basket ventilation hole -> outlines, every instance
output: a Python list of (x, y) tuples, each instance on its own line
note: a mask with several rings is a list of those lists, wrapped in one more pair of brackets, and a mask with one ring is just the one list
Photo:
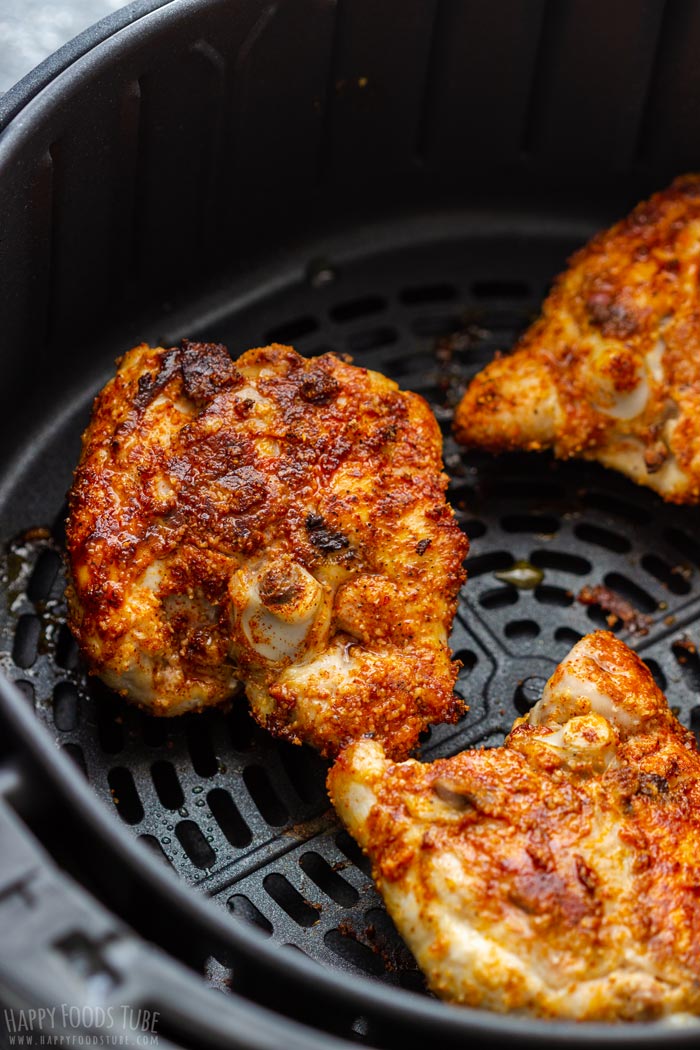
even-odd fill
[(664, 532), (664, 539), (670, 544), (686, 559), (696, 566), (700, 566), (700, 544), (685, 533), (676, 529), (669, 529)]
[(234, 703), (233, 707), (227, 720), (232, 747), (238, 752), (244, 753), (253, 749), (256, 726), (245, 705), (241, 703)]
[(511, 586), (504, 586), (490, 589), (482, 593), (478, 599), (483, 608), (490, 609), (498, 609), (513, 605), (517, 603), (519, 599), (519, 593), (515, 587)]
[(690, 593), (691, 585), (686, 575), (680, 567), (672, 567), (657, 555), (649, 554), (640, 559), (643, 568), (660, 582), (672, 593), (678, 595), (684, 595)]
[(585, 507), (602, 512), (611, 516), (620, 518), (634, 524), (644, 524), (649, 521), (649, 514), (641, 508), (618, 499), (606, 493), (587, 492), (582, 495), (582, 502)]
[(266, 935), (271, 935), (273, 931), (273, 925), (247, 897), (241, 894), (236, 894), (228, 899), (227, 905), (231, 912), (243, 920), (255, 926)]
[(564, 643), (567, 647), (571, 647), (577, 643), (583, 636), (578, 632), (568, 627), (560, 627), (556, 629), (554, 636), (556, 641)]
[(649, 614), (658, 608), (658, 602), (647, 592), (625, 576), (618, 573), (608, 573), (604, 579), (605, 585), (627, 600), (637, 609)]
[(652, 675), (655, 682), (662, 692), (665, 692), (667, 685), (667, 679), (660, 665), (654, 659), (645, 659), (645, 663)]
[(544, 584), (536, 587), (534, 591), (535, 600), (541, 604), (564, 608), (572, 605), (574, 600), (574, 596), (572, 592), (559, 587)]
[(63, 745), (62, 749), (71, 759), (83, 775), (87, 780), (87, 767), (83, 751), (78, 744), (68, 742)]
[(400, 301), (405, 305), (422, 305), (430, 303), (451, 301), (457, 297), (457, 290), (454, 285), (447, 283), (435, 283), (435, 284), (405, 287), (399, 294)]
[(408, 970), (402, 972), (399, 976), (399, 983), (404, 989), (425, 994), (426, 990), (426, 984), (425, 979), (419, 970)]
[(18, 680), (13, 683), (17, 689), (31, 707), (35, 707), (35, 693), (34, 686), (29, 681), (23, 680)]
[(503, 571), (509, 569), (513, 564), (514, 560), (511, 554), (505, 551), (492, 551), (487, 554), (468, 558), (466, 564), (468, 576), (468, 580), (489, 573)]
[(279, 754), (286, 773), (296, 793), (304, 804), (323, 803), (325, 809), (328, 801), (325, 789), (325, 779), (328, 767), (316, 752), (312, 752), (309, 748), (290, 745), (282, 745), (279, 750)]
[(252, 842), (252, 834), (246, 823), (240, 814), (236, 805), (229, 792), (222, 788), (215, 788), (208, 793), (207, 800), (211, 812), (229, 843), (237, 848), (243, 848)]
[(513, 640), (530, 639), (537, 637), (540, 633), (540, 627), (535, 621), (528, 619), (507, 622), (505, 626), (505, 633), (508, 638)]
[(417, 354), (410, 356), (399, 356), (396, 360), (392, 360), (390, 365), (392, 378), (400, 381), (404, 375), (410, 375), (410, 382), (414, 384), (416, 373), (435, 370), (435, 360), (433, 354), (425, 354)]
[(559, 530), (560, 524), (558, 518), (550, 515), (518, 514), (504, 517), (501, 523), (504, 530), (510, 533), (534, 533), (544, 535), (550, 535), (555, 533)]
[(478, 281), (472, 284), (472, 294), (478, 299), (499, 299), (503, 300), (522, 299), (534, 296), (533, 290), (527, 282), (516, 279), (491, 279)]
[(337, 322), (347, 322), (365, 316), (380, 312), (388, 307), (386, 299), (375, 295), (366, 296), (335, 305), (330, 311), (330, 316)]
[(166, 808), (170, 810), (178, 810), (184, 805), (184, 795), (174, 766), (168, 761), (161, 760), (154, 763), (151, 768), (151, 774), (154, 786), (160, 802)]
[(74, 638), (70, 630), (66, 624), (62, 623), (58, 629), (55, 647), (55, 660), (57, 665), (61, 668), (67, 670), (74, 670), (78, 667), (79, 661), (79, 650)]
[(471, 543), (472, 542), (484, 536), (487, 530), (486, 524), (477, 519), (460, 520), (458, 515), (458, 522), (461, 528), (466, 534)]
[(694, 648), (680, 642), (677, 642), (672, 644), (672, 651), (685, 679), (687, 685), (692, 692), (696, 693), (700, 693), (700, 658)]
[(347, 831), (343, 830), (337, 833), (335, 841), (338, 848), (349, 861), (356, 867), (364, 873), (369, 876), (371, 875), (371, 862)]
[(618, 634), (622, 630), (624, 625), (622, 620), (613, 614), (604, 610), (599, 604), (593, 604), (586, 609), (586, 613), (587, 617), (592, 623), (596, 629), (600, 629)]
[(332, 868), (322, 856), (313, 850), (302, 855), (299, 862), (301, 869), (325, 894), (338, 904), (344, 907), (352, 907), (360, 897), (357, 890)]
[(299, 925), (303, 927), (310, 927), (318, 921), (320, 909), (311, 905), (288, 880), (285, 876), (279, 873), (274, 872), (267, 875), (263, 881), (264, 888), (270, 897)]
[(458, 512), (465, 512), (468, 508), (473, 500), (475, 495), (473, 485), (463, 482), (450, 489), (449, 497), (452, 507)]
[(392, 920), (384, 908), (372, 907), (365, 914), (365, 919), (368, 924), (366, 934), (368, 941), (375, 951), (381, 954), (385, 968), (391, 972), (398, 972), (411, 970), (415, 971), (417, 967), (414, 959), (407, 945), (402, 941)]
[(376, 328), (353, 333), (349, 335), (347, 341), (348, 349), (354, 353), (360, 353), (381, 347), (394, 344), (398, 339), (398, 332), (394, 328), (387, 326), (381, 326)]
[(99, 741), (102, 749), (106, 754), (111, 755), (119, 753), (124, 748), (124, 740), (123, 727), (121, 722), (122, 712), (112, 700), (96, 703), (96, 715)]
[(200, 777), (208, 778), (216, 774), (218, 770), (218, 762), (210, 738), (207, 725), (201, 716), (197, 715), (187, 724), (186, 733), (188, 748), (194, 770)]
[(418, 337), (432, 337), (449, 336), (459, 328), (460, 318), (453, 314), (435, 314), (433, 315), (427, 315), (415, 318), (411, 322), (411, 329)]
[(543, 677), (539, 676), (529, 676), (519, 683), (514, 694), (514, 705), (518, 713), (522, 716), (527, 715), (531, 708), (541, 697), (547, 680)]
[(538, 550), (531, 552), (529, 560), (533, 565), (544, 570), (558, 571), (582, 576), (592, 572), (592, 563), (586, 559), (566, 552), (551, 550)]
[(582, 523), (575, 526), (574, 533), (580, 540), (616, 553), (626, 553), (632, 548), (628, 539), (620, 534), (589, 523)]
[(15, 633), (12, 651), (12, 660), (17, 667), (27, 669), (33, 665), (36, 659), (41, 631), (41, 624), (39, 618), (32, 614), (24, 614), (19, 617)]
[(68, 505), (65, 501), (53, 522), (51, 529), (52, 538), (59, 548), (63, 550), (66, 546), (66, 524), (69, 512)]
[(72, 682), (60, 681), (53, 690), (53, 711), (54, 723), (57, 729), (62, 732), (70, 732), (77, 727), (79, 712), (79, 697), (77, 688)]
[(26, 593), (30, 601), (34, 603), (46, 601), (49, 597), (61, 566), (61, 556), (55, 551), (50, 549), (44, 549), (39, 556), (28, 583)]
[(163, 746), (167, 739), (168, 731), (167, 720), (163, 718), (152, 717), (144, 714), (142, 718), (141, 730), (144, 743), (149, 747), (155, 748)]
[(384, 967), (380, 956), (374, 952), (366, 945), (360, 942), (352, 933), (338, 929), (333, 929), (326, 932), (324, 939), (324, 943), (336, 956), (368, 974), (379, 977), (384, 971)]
[(176, 825), (175, 830), (176, 835), (189, 859), (197, 867), (201, 869), (210, 869), (216, 861), (216, 855), (201, 830), (195, 822), (190, 820), (183, 820)]
[(131, 773), (126, 767), (115, 767), (108, 772), (108, 783), (112, 793), (113, 800), (119, 814), (126, 823), (133, 825), (140, 823), (144, 816), (144, 811)]
[(252, 765), (245, 768), (243, 772), (243, 779), (253, 801), (263, 818), (269, 825), (274, 827), (283, 825), (288, 819), (287, 810), (275, 791), (266, 770), (262, 766)]
[(319, 323), (315, 317), (308, 315), (292, 320), (269, 330), (265, 337), (265, 342), (270, 343), (293, 344), (298, 340), (319, 330)]
[(693, 732), (699, 744), (700, 744), (700, 705), (699, 705), (692, 708), (690, 712), (690, 728)]
[(145, 844), (153, 854), (160, 858), (171, 867), (173, 867), (172, 863), (166, 853), (161, 844), (155, 836), (148, 834), (142, 834), (138, 836), (139, 840)]
[[(523, 500), (531, 504), (533, 500), (548, 501), (559, 499), (565, 494), (563, 488), (555, 483), (536, 479), (521, 480), (516, 477), (510, 477), (503, 479), (486, 479), (486, 486), (488, 494), (491, 500)], [(528, 529), (516, 531), (532, 531)]]
[(466, 677), (474, 668), (478, 661), (477, 654), (471, 650), (467, 649), (459, 649), (454, 655), (454, 659), (458, 660), (462, 663), (462, 667), (460, 671), (460, 677)]

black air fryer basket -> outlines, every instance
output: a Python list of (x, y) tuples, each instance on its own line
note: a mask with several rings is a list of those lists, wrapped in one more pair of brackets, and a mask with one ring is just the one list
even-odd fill
[[(371, 885), (367, 862), (334, 816), (324, 790), (325, 764), (310, 750), (277, 743), (254, 725), (242, 701), (227, 711), (163, 722), (129, 708), (85, 674), (65, 621), (62, 551), (65, 498), (92, 400), (122, 352), (142, 339), (171, 346), (183, 337), (224, 342), (233, 354), (276, 339), (305, 353), (343, 352), (426, 396), (444, 429), (449, 496), (472, 547), (451, 644), (463, 665), (457, 687), (471, 709), (458, 725), (433, 728), (422, 744), (425, 759), (499, 741), (576, 639), (607, 621), (605, 610), (576, 600), (585, 585), (604, 584), (638, 609), (638, 621), (613, 627), (640, 652), (686, 725), (700, 723), (700, 520), (696, 509), (674, 508), (600, 467), (539, 457), (462, 455), (450, 436), (451, 413), (469, 377), (529, 323), (568, 256), (594, 232), (684, 171), (700, 167), (700, 4), (690, 0), (190, 0), (144, 0), (107, 19), (65, 48), (0, 100), (0, 330), (1, 336), (0, 537), (4, 542), (0, 648), (0, 1003), (18, 1017), (20, 1009), (72, 1004), (80, 1012), (56, 1017), (55, 1031), (105, 1033), (98, 1009), (113, 1008), (111, 1034), (136, 1042), (140, 1034), (120, 1006), (157, 1012), (159, 1046), (268, 1048), (465, 1046), (696, 1045), (698, 1026), (553, 1024), (451, 1007), (432, 998)], [(520, 559), (542, 571), (541, 583), (527, 591), (508, 583), (507, 569)]]

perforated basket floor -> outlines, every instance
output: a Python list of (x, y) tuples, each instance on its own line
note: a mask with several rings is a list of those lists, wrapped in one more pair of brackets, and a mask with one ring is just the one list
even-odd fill
[[(192, 322), (179, 335), (222, 340), (234, 354), (273, 339), (293, 343), (302, 353), (351, 352), (356, 362), (382, 371), (429, 399), (443, 427), (450, 499), (473, 545), (451, 644), (463, 664), (457, 687), (471, 707), (458, 726), (433, 728), (422, 746), (425, 759), (500, 742), (514, 719), (537, 698), (545, 679), (579, 636), (599, 626), (611, 626), (641, 653), (683, 721), (694, 727), (699, 715), (700, 661), (693, 644), (700, 641), (700, 521), (697, 511), (664, 506), (656, 497), (595, 466), (555, 463), (549, 456), (462, 456), (449, 436), (452, 410), (468, 377), (500, 348), (506, 350), (537, 310), (551, 279), (583, 237), (574, 226), (547, 233), (455, 237), (358, 254), (341, 264), (310, 255), (304, 281), (274, 282), (243, 310), (219, 309), (216, 322)], [(77, 411), (52, 428), (51, 454), (39, 443), (9, 497), (26, 503), (25, 531), (7, 544), (4, 573), (8, 601), (2, 611), (2, 670), (18, 683), (40, 719), (80, 766), (94, 789), (147, 846), (245, 922), (322, 962), (418, 990), (424, 986), (412, 958), (397, 936), (369, 879), (368, 865), (329, 807), (324, 787), (326, 765), (310, 750), (276, 743), (252, 723), (242, 697), (228, 710), (170, 721), (154, 720), (129, 707), (84, 673), (65, 621), (61, 551), (64, 510), (54, 498), (58, 455), (66, 489), (93, 393), (90, 388)], [(596, 604), (586, 606), (577, 599), (584, 587), (598, 584), (618, 593), (640, 614), (627, 624)], [(521, 590), (498, 576), (520, 559), (542, 571), (541, 581), (533, 589)], [(105, 378), (118, 351), (105, 358)], [(32, 498), (21, 495), (31, 476)]]

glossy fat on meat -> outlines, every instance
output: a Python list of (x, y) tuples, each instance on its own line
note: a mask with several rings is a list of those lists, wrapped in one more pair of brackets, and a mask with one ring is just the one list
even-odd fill
[(289, 347), (274, 345), (248, 351), (234, 363), (222, 345), (186, 342), (172, 349), (137, 346), (120, 360), (117, 373), (96, 399), (71, 493), (68, 538), (70, 624), (90, 670), (127, 698), (160, 715), (175, 715), (226, 701), (243, 682), (256, 719), (276, 735), (333, 754), (350, 740), (373, 733), (394, 756), (407, 755), (429, 723), (455, 720), (465, 707), (452, 693), (457, 670), (447, 644), (468, 545), (445, 499), (441, 432), (426, 402), (383, 376), (328, 355), (307, 361)]
[(503, 748), (472, 750), (428, 764), (390, 761), (377, 741), (359, 741), (341, 753), (329, 775), (329, 792), (340, 817), (371, 859), (374, 878), (395, 923), (425, 973), (432, 991), (449, 1001), (492, 1010), (580, 1020), (647, 1020), (667, 1016), (682, 1018), (700, 1013), (700, 759), (693, 735), (679, 724), (643, 662), (611, 633), (598, 632), (582, 639), (553, 674), (540, 700), (527, 717), (517, 720)]
[(559, 458), (582, 457), (618, 470), (675, 504), (700, 502), (700, 174), (677, 178), (671, 187), (637, 206), (629, 217), (599, 235), (571, 259), (569, 268), (557, 279), (538, 320), (524, 334), (511, 354), (497, 357), (473, 379), (455, 413), (455, 435), (462, 444), (495, 452), (552, 448)]

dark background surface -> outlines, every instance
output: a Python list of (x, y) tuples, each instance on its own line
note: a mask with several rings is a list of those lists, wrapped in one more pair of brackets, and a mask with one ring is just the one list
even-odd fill
[(69, 40), (97, 21), (125, 5), (125, 0), (71, 0), (67, 3), (50, 0), (0, 0), (0, 93), (5, 92), (37, 65)]

